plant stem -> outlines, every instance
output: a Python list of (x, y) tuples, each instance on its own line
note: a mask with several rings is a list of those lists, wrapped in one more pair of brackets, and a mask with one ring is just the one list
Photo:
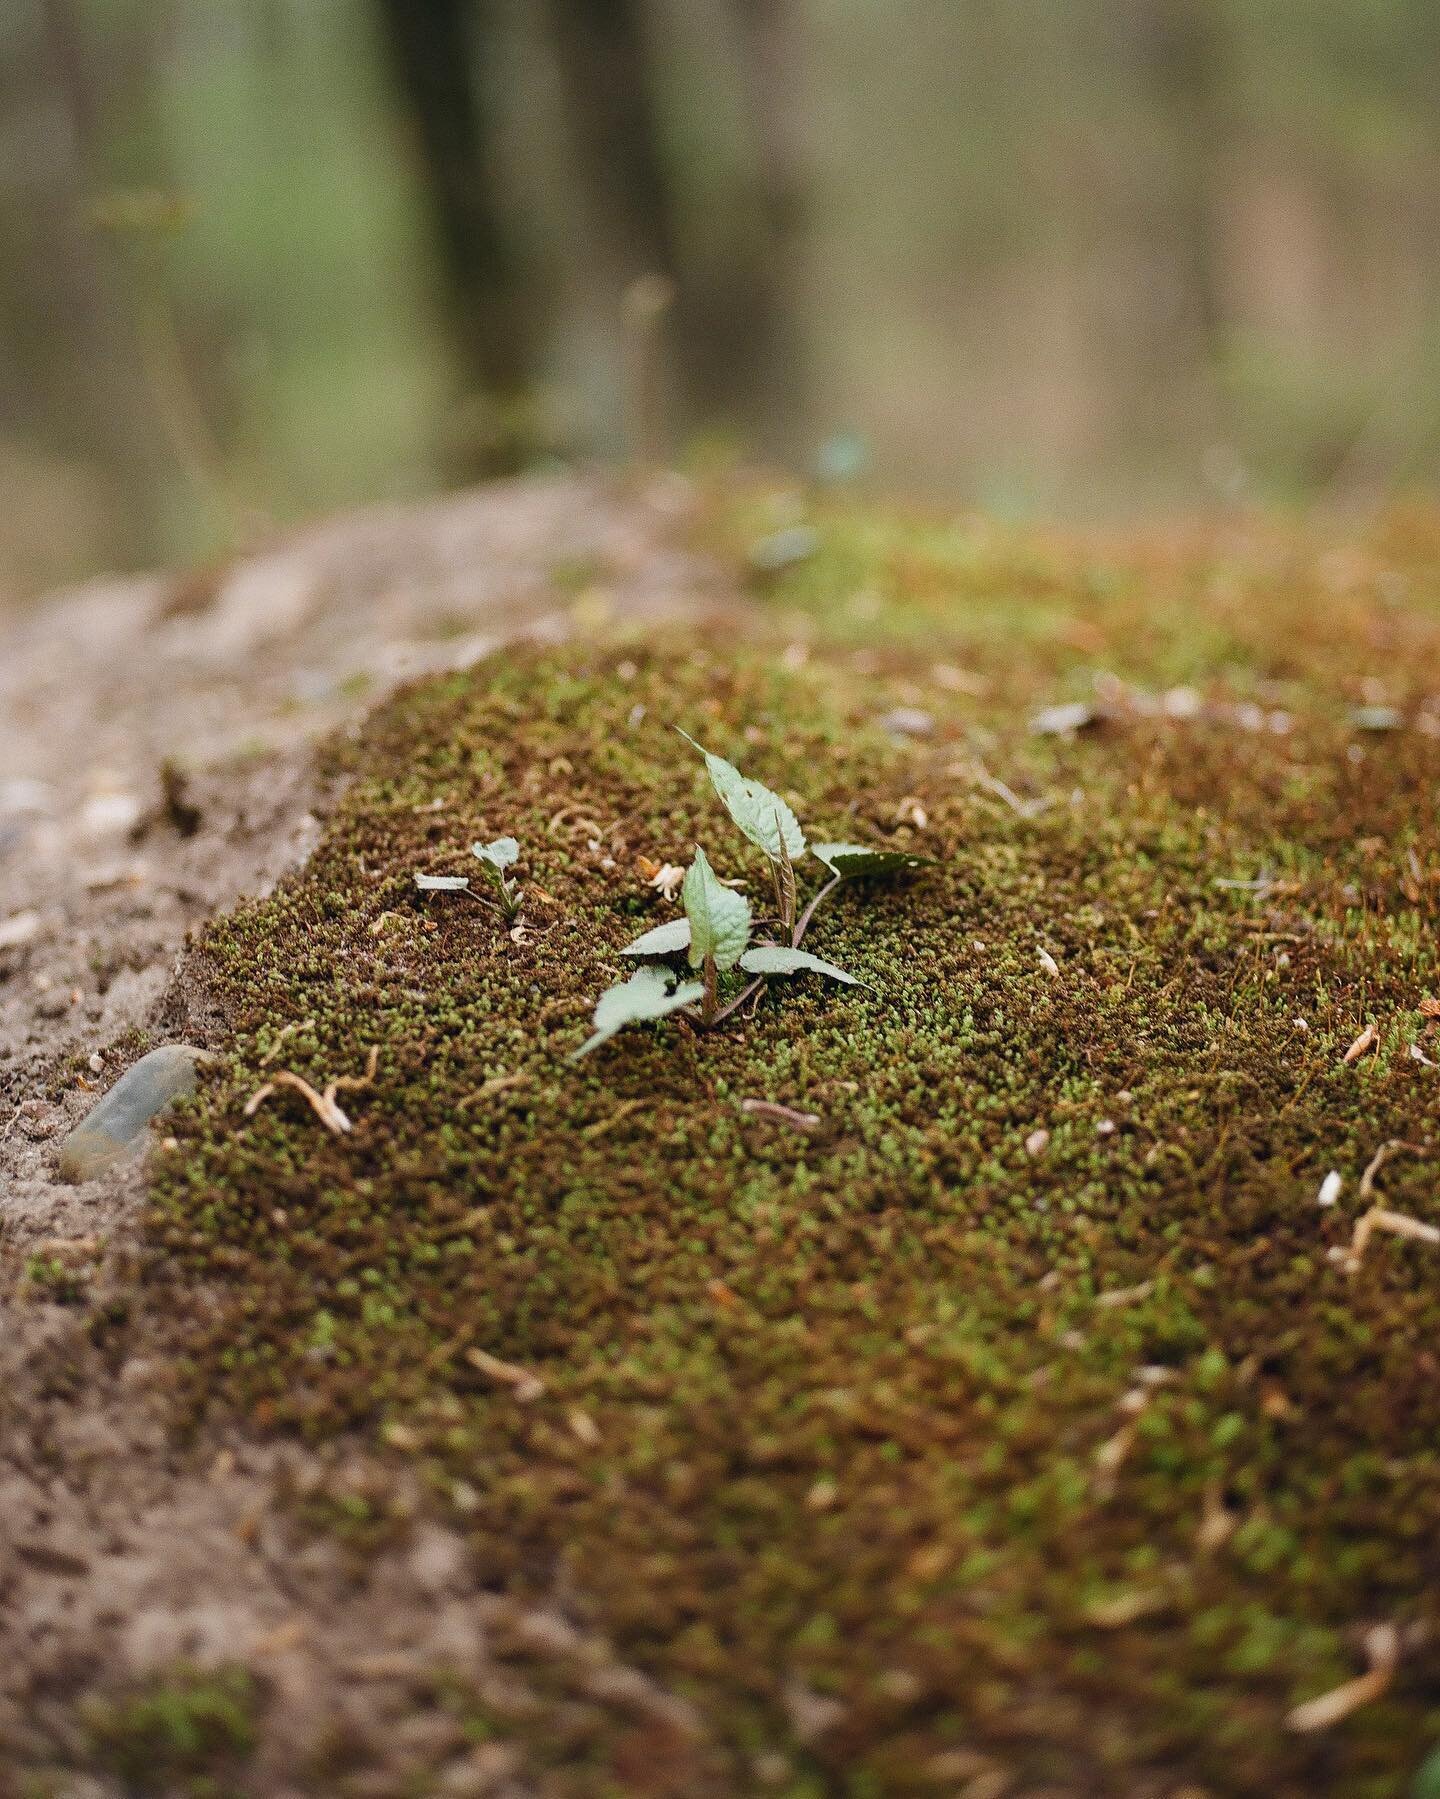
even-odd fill
[(738, 995), (712, 1016), (709, 1021), (710, 1025), (717, 1026), (742, 1006), (764, 983), (764, 977), (755, 977)]
[(792, 947), (798, 948), (818, 907), (840, 882), (842, 877), (837, 873), (829, 882), (812, 897), (794, 927), (792, 938)]
[(707, 955), (704, 960), (702, 975), (704, 986), (701, 1021), (707, 1027), (716, 1022), (717, 972), (713, 955)]

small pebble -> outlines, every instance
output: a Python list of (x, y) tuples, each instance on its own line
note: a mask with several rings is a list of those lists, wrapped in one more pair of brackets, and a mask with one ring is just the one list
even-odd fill
[(1353, 707), (1350, 716), (1350, 723), (1357, 729), (1374, 732), (1385, 732), (1401, 729), (1404, 717), (1396, 707), (1378, 704)]
[(750, 547), (750, 561), (757, 570), (768, 573), (778, 572), (815, 554), (819, 547), (819, 535), (812, 527), (805, 525), (792, 525), (778, 530), (760, 539)]
[(41, 915), (36, 910), (24, 910), (0, 921), (0, 949), (19, 947), (29, 943), (38, 935), (41, 924)]
[(92, 1179), (138, 1152), (144, 1145), (148, 1123), (174, 1100), (194, 1090), (197, 1064), (207, 1059), (206, 1052), (183, 1045), (168, 1045), (148, 1053), (125, 1072), (64, 1141), (58, 1157), (58, 1173), (71, 1183)]
[(928, 712), (914, 706), (897, 706), (881, 716), (878, 722), (881, 728), (899, 736), (926, 736), (934, 730), (934, 720)]
[(1031, 717), (1030, 728), (1033, 734), (1069, 736), (1098, 722), (1098, 715), (1094, 707), (1084, 702), (1059, 703), (1043, 708)]

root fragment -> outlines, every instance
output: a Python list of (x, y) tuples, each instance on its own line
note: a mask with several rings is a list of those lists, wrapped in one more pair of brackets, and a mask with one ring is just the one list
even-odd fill
[(289, 1070), (280, 1071), (260, 1086), (248, 1099), (243, 1109), (243, 1117), (252, 1118), (263, 1103), (282, 1087), (299, 1092), (327, 1130), (336, 1135), (345, 1134), (353, 1130), (353, 1123), (336, 1099), (338, 1091), (364, 1089), (373, 1083), (378, 1060), (378, 1046), (372, 1046), (368, 1054), (365, 1075), (358, 1077), (338, 1077), (327, 1084), (322, 1093), (303, 1077)]
[(1293, 1733), (1307, 1734), (1329, 1729), (1365, 1705), (1381, 1697), (1389, 1687), (1399, 1661), (1400, 1649), (1399, 1633), (1393, 1624), (1386, 1623), (1374, 1627), (1366, 1635), (1365, 1650), (1370, 1666), (1367, 1672), (1293, 1709), (1286, 1717), (1285, 1727)]

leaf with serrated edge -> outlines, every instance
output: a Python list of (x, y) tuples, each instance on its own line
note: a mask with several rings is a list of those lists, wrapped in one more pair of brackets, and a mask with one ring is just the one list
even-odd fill
[(422, 892), (447, 892), (468, 890), (469, 885), (469, 877), (445, 876), (438, 876), (416, 873), (414, 878), (417, 889)]
[(510, 837), (502, 837), (485, 844), (476, 843), (471, 845), (472, 854), (495, 869), (502, 871), (516, 862), (519, 854), (519, 846), (517, 841)]
[(686, 874), (682, 890), (682, 898), (690, 925), (689, 961), (692, 967), (700, 968), (708, 957), (713, 957), (716, 968), (722, 972), (732, 968), (744, 952), (749, 939), (751, 917), (749, 904), (745, 897), (719, 882), (702, 850), (697, 846), (694, 860)]
[(680, 735), (704, 756), (709, 774), (716, 791), (742, 833), (774, 861), (780, 860), (782, 847), (794, 861), (804, 855), (806, 848), (804, 833), (793, 811), (782, 798), (759, 782), (743, 775), (727, 760), (706, 750), (683, 730)]
[(687, 917), (657, 925), (623, 948), (620, 953), (627, 956), (664, 955), (688, 949), (691, 939), (691, 925)]
[(845, 984), (864, 985), (857, 977), (803, 950), (771, 945), (761, 945), (750, 949), (742, 957), (739, 965), (744, 972), (757, 975), (787, 975), (807, 972), (819, 974)]
[(845, 878), (857, 878), (899, 871), (927, 865), (931, 859), (906, 850), (882, 849), (851, 843), (818, 843), (811, 846), (812, 853), (835, 874)]
[(626, 981), (613, 986), (600, 996), (593, 1013), (594, 1032), (569, 1058), (573, 1061), (587, 1055), (629, 1024), (658, 1020), (686, 1005), (699, 1001), (704, 995), (704, 984), (694, 981), (680, 983), (671, 992), (670, 985), (674, 978), (669, 972), (651, 965), (639, 969)]

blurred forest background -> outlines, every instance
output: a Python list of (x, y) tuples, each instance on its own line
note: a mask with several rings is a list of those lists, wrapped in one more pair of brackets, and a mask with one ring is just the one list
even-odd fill
[(1362, 505), (1434, 481), (1440, 462), (1440, 7), (1437, 0), (4, 0), (0, 39), (0, 604), (94, 569), (209, 557), (319, 508), (420, 492), (508, 467), (657, 448), (692, 464), (736, 454), (1010, 514), (1088, 517), (1261, 501)]

